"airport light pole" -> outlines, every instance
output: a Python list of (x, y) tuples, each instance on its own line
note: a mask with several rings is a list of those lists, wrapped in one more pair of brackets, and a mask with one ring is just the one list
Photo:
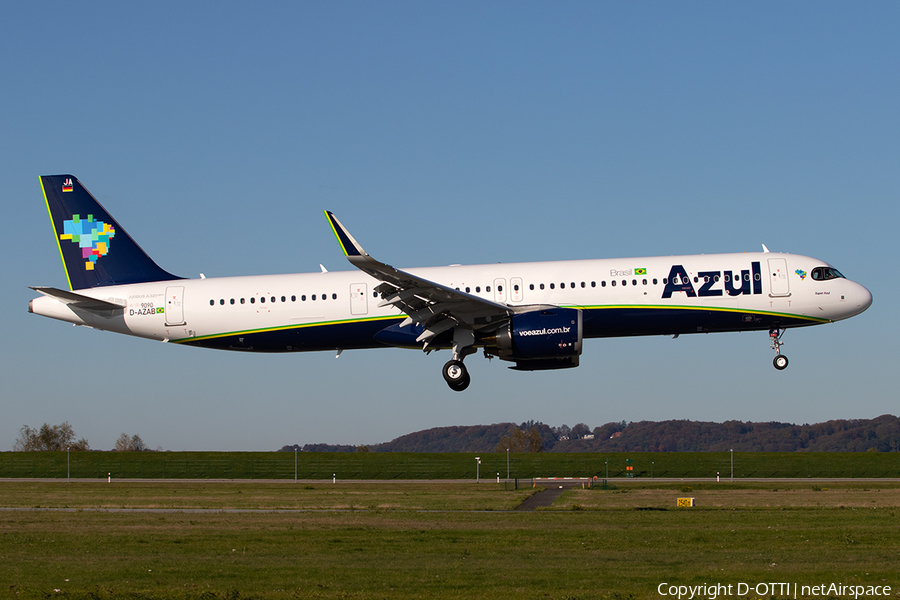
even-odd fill
[(476, 462), (476, 483), (479, 483), (480, 477), (480, 457), (476, 456), (475, 458)]
[(297, 448), (295, 445), (294, 450), (294, 467), (295, 465), (294, 481), (296, 484), (297, 480)]
[(510, 477), (510, 462), (509, 453), (510, 451), (508, 447), (507, 449), (507, 481), (509, 481)]
[(66, 449), (67, 453), (67, 483), (70, 483), (70, 448), (68, 445)]
[(734, 466), (733, 453), (733, 449), (730, 449), (731, 461), (731, 481), (733, 484), (734, 478)]

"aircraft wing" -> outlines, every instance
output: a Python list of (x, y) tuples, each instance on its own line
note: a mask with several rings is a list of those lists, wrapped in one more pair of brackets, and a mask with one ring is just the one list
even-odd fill
[(505, 305), (472, 295), (451, 287), (425, 279), (378, 261), (369, 255), (330, 211), (324, 212), (343, 251), (350, 263), (369, 275), (383, 282), (375, 288), (382, 298), (379, 307), (391, 305), (396, 307), (409, 317), (399, 326), (405, 326), (412, 323), (420, 324), (425, 331), (416, 339), (427, 347), (429, 342), (439, 334), (456, 327), (472, 330), (489, 330), (498, 327), (512, 314), (512, 310)]

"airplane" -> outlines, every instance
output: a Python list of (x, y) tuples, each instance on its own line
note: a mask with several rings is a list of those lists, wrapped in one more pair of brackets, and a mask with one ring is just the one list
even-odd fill
[(481, 348), (485, 356), (511, 362), (513, 370), (536, 371), (578, 367), (584, 339), (719, 332), (768, 331), (775, 369), (786, 369), (789, 360), (781, 351), (785, 329), (836, 322), (860, 314), (873, 303), (867, 288), (844, 277), (835, 267), (817, 258), (769, 251), (743, 253), (557, 261), (397, 269), (370, 256), (331, 211), (324, 214), (348, 262), (359, 270), (256, 276), (185, 279), (161, 269), (72, 174), (39, 177), (69, 288), (31, 287), (42, 295), (29, 301), (28, 312), (83, 326), (175, 344), (248, 352), (304, 352), (393, 347), (451, 351), (451, 358), (442, 368), (443, 378), (453, 391), (464, 391), (472, 381), (463, 360)]

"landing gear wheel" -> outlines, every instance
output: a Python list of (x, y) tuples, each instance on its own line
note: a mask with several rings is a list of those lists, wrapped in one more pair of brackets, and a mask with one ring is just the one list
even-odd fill
[(774, 367), (778, 370), (783, 370), (788, 367), (789, 362), (787, 357), (779, 354), (774, 358), (773, 363)]
[(453, 391), (460, 392), (465, 390), (469, 386), (470, 382), (470, 377), (467, 373), (465, 377), (462, 381), (454, 384), (448, 384)]
[(442, 373), (445, 380), (454, 391), (461, 391), (468, 387), (470, 380), (467, 370), (462, 361), (456, 360), (450, 360), (443, 366)]

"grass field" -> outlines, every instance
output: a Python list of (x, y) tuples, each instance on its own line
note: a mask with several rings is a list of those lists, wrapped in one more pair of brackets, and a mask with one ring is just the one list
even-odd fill
[[(504, 490), (503, 484), (399, 483), (374, 484), (214, 483), (41, 483), (0, 481), (0, 506), (69, 510), (0, 511), (0, 597), (19, 598), (548, 598), (660, 598), (658, 586), (773, 582), (892, 586), (891, 598), (900, 590), (900, 491), (895, 484), (663, 484), (635, 481), (607, 490), (568, 490), (550, 509), (527, 513), (507, 511), (533, 490)], [(677, 497), (695, 497), (696, 507), (676, 509)], [(253, 510), (281, 509), (289, 512), (221, 512), (226, 509)], [(101, 508), (136, 509), (141, 512), (94, 512)], [(216, 512), (185, 512), (209, 508)]]
[[(233, 479), (294, 479), (348, 479), (476, 479), (475, 453), (355, 453), (263, 452), (70, 452), (0, 452), (0, 478), (74, 478)], [(613, 478), (626, 476), (626, 466), (632, 466), (635, 478), (669, 477), (684, 478), (731, 476), (732, 462), (736, 478), (900, 478), (900, 453), (809, 453), (805, 452), (765, 453), (686, 452), (682, 453), (514, 453), (509, 456), (509, 473), (511, 478), (530, 479), (534, 477), (565, 476)], [(481, 477), (487, 479), (507, 475), (507, 453), (479, 453)]]

